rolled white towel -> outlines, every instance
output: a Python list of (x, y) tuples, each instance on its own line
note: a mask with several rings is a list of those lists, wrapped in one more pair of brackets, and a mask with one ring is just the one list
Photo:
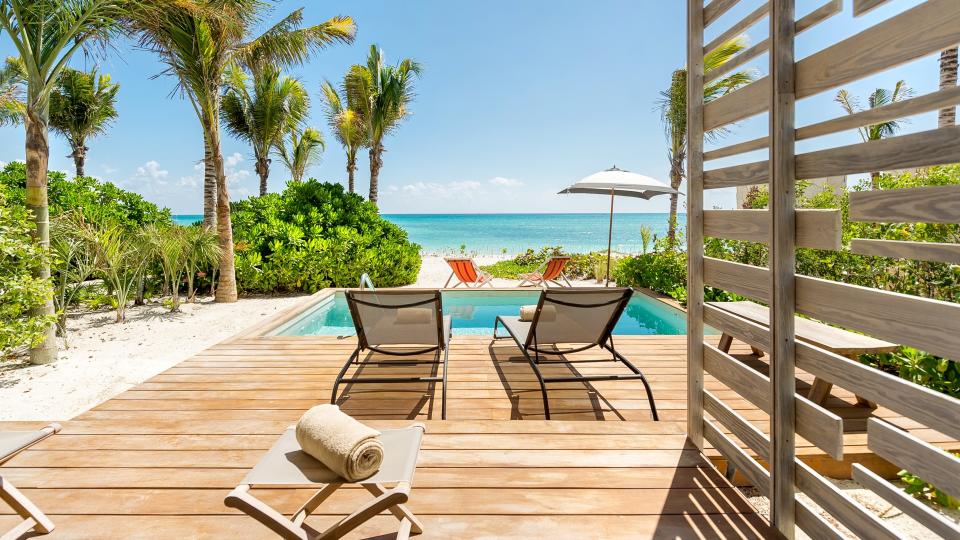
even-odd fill
[[(536, 312), (537, 306), (535, 305), (526, 305), (520, 307), (520, 320), (526, 322), (532, 321)], [(549, 322), (556, 320), (556, 308), (552, 305), (544, 305), (540, 314), (540, 321)]]
[(305, 413), (298, 422), (295, 431), (297, 440), (303, 450), (349, 482), (354, 482), (371, 477), (378, 471), (383, 459), (383, 447), (379, 438), (380, 432), (361, 423), (339, 410), (338, 405), (322, 404), (312, 408)]

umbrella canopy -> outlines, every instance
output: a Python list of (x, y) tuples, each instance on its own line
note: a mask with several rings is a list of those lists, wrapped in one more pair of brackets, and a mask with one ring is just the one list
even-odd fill
[(613, 166), (612, 168), (587, 176), (569, 187), (559, 192), (559, 194), (597, 194), (610, 196), (610, 216), (608, 234), (608, 250), (605, 285), (609, 285), (609, 279), (612, 248), (612, 233), (614, 202), (615, 196), (621, 196), (639, 198), (648, 200), (654, 196), (666, 194), (678, 194), (679, 192), (665, 183), (653, 178), (623, 170)]
[(611, 195), (622, 196), (649, 199), (657, 195), (678, 193), (679, 192), (663, 182), (647, 176), (623, 170), (615, 166), (609, 169), (592, 174), (580, 180), (571, 186), (559, 192), (561, 194), (592, 194)]

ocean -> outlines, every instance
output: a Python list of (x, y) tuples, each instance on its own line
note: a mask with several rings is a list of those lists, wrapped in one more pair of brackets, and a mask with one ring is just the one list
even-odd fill
[[(411, 240), (421, 245), (425, 254), (455, 254), (462, 250), (469, 254), (482, 255), (515, 255), (529, 248), (537, 249), (550, 246), (561, 246), (565, 252), (576, 253), (606, 250), (609, 214), (597, 213), (578, 213), (574, 214), (385, 214), (384, 217), (405, 229)], [(640, 229), (643, 224), (649, 226), (659, 239), (667, 233), (668, 213), (616, 213), (614, 217), (613, 250), (624, 253), (637, 253), (641, 251)], [(174, 215), (174, 221), (179, 224), (189, 224), (203, 219), (201, 215)], [(682, 227), (686, 215), (680, 214), (679, 219)]]

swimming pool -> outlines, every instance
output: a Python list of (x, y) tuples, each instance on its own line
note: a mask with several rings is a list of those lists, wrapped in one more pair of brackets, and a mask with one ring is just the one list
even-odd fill
[[(518, 315), (520, 306), (536, 304), (539, 296), (539, 290), (524, 291), (442, 291), (444, 314), (452, 315), (453, 335), (491, 335), (496, 315)], [(641, 293), (634, 293), (614, 331), (615, 335), (681, 335), (686, 333), (686, 316), (682, 311)], [(275, 329), (270, 335), (284, 336), (353, 335), (355, 331), (343, 292), (336, 292), (291, 321)]]

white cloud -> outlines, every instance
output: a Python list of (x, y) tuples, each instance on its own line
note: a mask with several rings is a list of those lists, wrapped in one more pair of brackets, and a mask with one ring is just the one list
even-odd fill
[(481, 192), (483, 187), (482, 183), (474, 181), (456, 181), (446, 183), (424, 182), (417, 182), (400, 186), (399, 191), (408, 196), (413, 196), (426, 198), (447, 199), (473, 198)]
[(169, 176), (169, 170), (161, 169), (158, 162), (154, 160), (150, 160), (142, 166), (138, 167), (134, 176), (136, 179), (148, 179), (153, 181), (158, 184), (163, 185), (167, 184), (166, 178)]
[(523, 182), (515, 179), (503, 177), (495, 177), (489, 180), (490, 185), (491, 184), (502, 187), (519, 187), (523, 185)]
[(177, 185), (181, 187), (195, 187), (199, 185), (203, 179), (204, 173), (204, 164), (202, 161), (195, 164), (193, 168), (194, 174), (187, 176), (182, 176), (178, 182)]
[(7, 162), (0, 160), (0, 168), (2, 168), (6, 167), (7, 163)]
[(244, 160), (243, 156), (239, 152), (235, 152), (231, 155), (226, 157), (224, 162), (227, 168), (232, 168), (243, 162)]
[(109, 175), (117, 172), (117, 169), (107, 164), (102, 164), (101, 167), (104, 172)]

